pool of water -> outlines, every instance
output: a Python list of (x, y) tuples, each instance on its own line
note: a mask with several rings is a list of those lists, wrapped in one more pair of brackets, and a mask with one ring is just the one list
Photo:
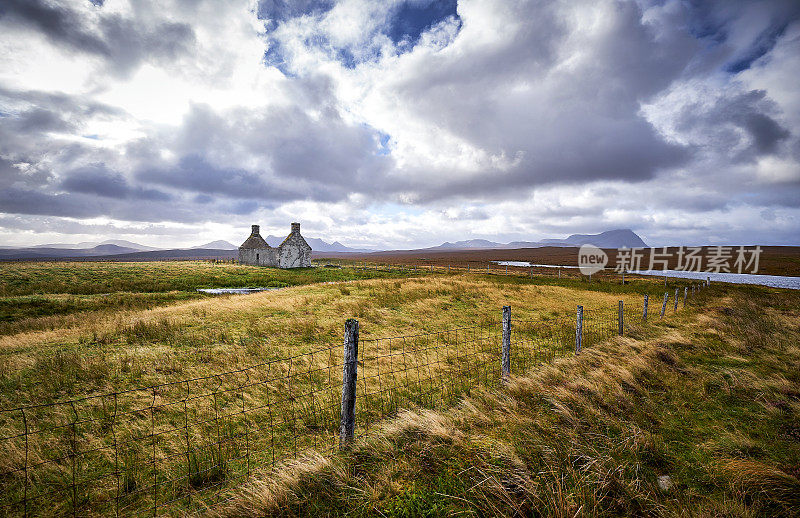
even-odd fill
[(490, 261), (491, 263), (503, 266), (530, 267), (560, 268), (563, 269), (578, 269), (578, 266), (569, 266), (559, 265), (541, 264), (533, 263), (522, 261)]
[(209, 294), (246, 294), (258, 292), (269, 291), (280, 289), (281, 288), (254, 287), (252, 288), (224, 288), (202, 289), (197, 289), (198, 292)]
[[(800, 277), (763, 275), (728, 273), (694, 272), (671, 270), (640, 270), (627, 273), (661, 277), (681, 278), (703, 280), (709, 278), (713, 282), (722, 282), (740, 284), (749, 284), (790, 289), (800, 289)], [(577, 266), (551, 265), (538, 264), (522, 261), (491, 261), (495, 264), (522, 267), (541, 267), (554, 268), (577, 269)]]
[(727, 273), (692, 272), (669, 270), (643, 270), (630, 273), (653, 276), (705, 280), (709, 277), (712, 282), (722, 282), (740, 284), (750, 284), (781, 288), (794, 289), (800, 289), (800, 277)]

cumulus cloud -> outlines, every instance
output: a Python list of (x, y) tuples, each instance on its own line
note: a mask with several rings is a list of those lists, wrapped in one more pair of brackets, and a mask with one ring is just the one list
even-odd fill
[(40, 32), (54, 44), (66, 46), (78, 52), (98, 57), (104, 61), (113, 72), (125, 74), (143, 61), (150, 59), (167, 63), (190, 50), (194, 42), (194, 31), (190, 25), (163, 20), (155, 21), (138, 19), (136, 10), (131, 10), (131, 16), (103, 12), (102, 4), (78, 3), (55, 3), (42, 0), (5, 0), (0, 11), (4, 24), (18, 24)]
[(108, 232), (96, 218), (110, 218), (116, 231), (128, 224), (142, 237), (152, 227), (151, 245), (185, 236), (186, 225), (201, 233), (210, 229), (233, 241), (251, 222), (260, 221), (267, 232), (283, 232), (287, 220), (301, 220), (309, 234), (358, 246), (413, 247), (471, 237), (516, 240), (631, 226), (651, 242), (740, 241), (754, 234), (774, 243), (795, 243), (800, 227), (800, 95), (794, 77), (800, 66), (800, 9), (794, 1), (685, 3), (616, 0), (565, 2), (462, 0), (325, 0), (148, 1), (8, 0), (0, 5), (0, 236), (18, 240), (31, 239), (18, 218), (61, 218), (64, 231), (83, 235)]

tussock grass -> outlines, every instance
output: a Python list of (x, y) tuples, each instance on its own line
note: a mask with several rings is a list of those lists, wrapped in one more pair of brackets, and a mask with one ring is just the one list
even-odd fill
[(449, 412), (407, 411), (383, 425), (378, 435), (363, 440), (351, 451), (329, 459), (314, 456), (257, 477), (226, 505), (210, 510), (217, 516), (373, 515), (412, 516), (466, 515), (489, 516), (588, 516), (607, 515), (724, 516), (800, 516), (800, 428), (800, 387), (798, 327), (783, 325), (786, 316), (796, 314), (800, 303), (798, 294), (759, 289), (719, 287), (714, 307), (703, 315), (684, 313), (670, 326), (658, 324), (648, 336), (617, 338), (572, 358), (563, 359), (515, 378), (505, 388), (474, 393)]
[[(361, 340), (431, 332), (472, 324), (497, 324), (502, 305), (512, 305), (513, 319), (542, 320), (554, 324), (564, 321), (573, 334), (575, 305), (582, 304), (589, 308), (609, 308), (610, 318), (620, 297), (628, 303), (638, 302), (641, 295), (627, 286), (621, 295), (617, 286), (594, 283), (590, 292), (567, 286), (537, 284), (535, 279), (450, 275), (362, 279), (343, 268), (332, 277), (327, 273), (294, 272), (293, 282), (303, 283), (317, 275), (337, 281), (291, 287), (280, 291), (242, 296), (178, 298), (183, 292), (139, 294), (144, 308), (121, 295), (119, 301), (99, 310), (99, 295), (45, 295), (70, 301), (63, 313), (32, 318), (55, 318), (46, 325), (23, 326), (0, 338), (0, 406), (7, 409), (26, 404), (55, 402), (79, 396), (107, 394), (81, 405), (60, 407), (60, 415), (31, 414), (35, 424), (92, 419), (80, 432), (80, 452), (109, 449), (110, 432), (125, 444), (118, 459), (107, 454), (90, 456), (76, 469), (91, 476), (111, 470), (118, 460), (122, 463), (121, 499), (133, 508), (147, 506), (147, 487), (157, 479), (185, 486), (164, 488), (163, 498), (225, 483), (243, 469), (241, 429), (250, 430), (248, 421), (235, 417), (244, 404), (248, 408), (263, 407), (268, 397), (316, 386), (310, 393), (325, 402), (324, 414), (306, 411), (316, 404), (304, 397), (287, 400), (303, 419), (278, 423), (274, 439), (263, 433), (247, 437), (251, 449), (265, 452), (252, 463), (269, 464), (269, 452), (302, 451), (329, 441), (335, 435), (338, 388), (323, 376), (339, 376), (328, 369), (299, 380), (300, 386), (290, 387), (279, 366), (275, 380), (245, 394), (234, 391), (219, 399), (203, 398), (187, 413), (195, 421), (220, 413), (234, 417), (215, 420), (184, 434), (180, 427), (187, 414), (177, 404), (189, 386), (184, 384), (128, 393), (120, 400), (108, 393), (193, 378), (211, 377), (191, 386), (192, 394), (212, 393), (222, 385), (235, 388), (245, 381), (234, 375), (217, 378), (215, 374), (340, 344), (343, 320), (353, 315), (361, 320)], [(461, 379), (445, 394), (414, 395), (409, 387), (390, 390), (385, 401), (364, 401), (360, 414), (371, 421), (410, 404), (441, 406), (453, 402), (474, 380)], [(184, 279), (170, 284), (169, 275), (179, 276), (184, 264), (166, 266), (149, 263), (137, 275), (152, 275), (167, 267), (167, 280), (126, 279), (132, 273), (123, 269), (119, 280), (100, 279), (116, 286), (158, 289), (183, 285)], [(49, 462), (74, 448), (62, 434), (44, 434), (31, 441), (28, 462)], [(506, 452), (499, 466), (483, 466), (481, 472), (498, 478), (507, 462), (522, 467), (526, 459), (517, 453), (510, 438), (486, 435), (486, 442)], [(51, 473), (36, 476), (30, 489), (38, 491), (69, 486), (70, 468), (55, 462)], [(93, 503), (92, 494), (114, 494), (114, 477), (106, 477), (104, 485), (86, 485), (73, 497), (77, 506), (92, 507), (100, 514), (109, 509)], [(41, 274), (50, 281), (31, 280), (32, 288), (4, 281), (16, 291), (62, 288), (66, 274), (63, 266)], [(430, 363), (422, 375), (432, 381), (459, 370), (457, 357)], [(443, 437), (457, 428), (432, 414), (424, 414), (425, 433)], [(519, 369), (526, 357), (524, 349), (535, 342), (540, 330), (519, 326), (517, 335), (527, 341), (516, 350), (513, 362)], [(336, 364), (336, 360), (319, 355), (301, 360), (292, 368), (310, 371), (315, 366)], [(424, 509), (428, 499), (421, 492), (408, 503), (399, 498), (392, 509)], [(15, 414), (0, 424), (3, 436), (18, 434), (20, 416)], [(2, 451), (7, 466), (20, 466), (22, 451)], [(554, 407), (578, 422), (582, 417), (558, 399), (552, 399)], [(9, 494), (21, 491), (25, 482), (14, 476), (8, 480)], [(482, 354), (492, 355), (500, 342), (481, 341)], [(157, 447), (137, 439), (153, 433), (161, 428)], [(85, 300), (96, 309), (70, 313), (78, 300)], [(137, 408), (146, 410), (116, 421), (114, 414)], [(499, 513), (492, 493), (485, 494), (486, 508)], [(644, 391), (641, 381), (631, 377), (627, 384), (632, 391)], [(68, 512), (72, 504), (53, 500), (52, 509)], [(76, 292), (84, 290), (80, 267), (73, 282)], [(163, 410), (146, 412), (148, 404), (169, 403)], [(519, 504), (510, 492), (502, 501), (511, 508)], [(265, 423), (270, 416), (256, 411), (250, 416)], [(646, 337), (650, 331), (633, 328), (631, 336)], [(589, 394), (593, 386), (588, 381), (575, 387)], [(362, 374), (367, 380), (375, 364), (363, 366)], [(505, 409), (509, 416), (519, 415), (520, 405)], [(472, 447), (475, 455), (482, 456), (482, 440)], [(248, 270), (234, 270), (223, 275), (249, 275)], [(412, 349), (426, 345), (423, 339), (409, 343)], [(111, 276), (119, 271), (110, 268), (102, 275)], [(601, 337), (587, 326), (587, 336)], [(149, 460), (158, 457), (157, 468)], [(439, 462), (433, 453), (429, 462)]]

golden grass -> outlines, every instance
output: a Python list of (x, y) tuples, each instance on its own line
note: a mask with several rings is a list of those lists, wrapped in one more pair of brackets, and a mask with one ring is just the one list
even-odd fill
[[(288, 443), (294, 440), (298, 451), (331, 442), (335, 435), (339, 372), (326, 366), (336, 365), (341, 351), (302, 357), (290, 365), (301, 386), (291, 387), (285, 365), (270, 365), (247, 373), (247, 377), (265, 376), (271, 380), (246, 391), (235, 390), (212, 404), (224, 414), (234, 415), (238, 408), (258, 409), (271, 399), (273, 408), (250, 411), (248, 419), (225, 419), (222, 431), (205, 424), (184, 434), (178, 426), (188, 415), (180, 406), (184, 383), (146, 391), (135, 391), (118, 398), (117, 391), (221, 373), (270, 360), (305, 353), (330, 344), (340, 348), (342, 325), (347, 315), (360, 318), (362, 340), (435, 331), (470, 324), (497, 324), (503, 304), (513, 306), (513, 318), (574, 318), (575, 305), (615, 308), (617, 299), (638, 300), (638, 295), (620, 295), (462, 276), (449, 276), (318, 284), (250, 295), (202, 299), (148, 309), (97, 314), (83, 322), (71, 322), (63, 328), (24, 332), (0, 337), (2, 405), (6, 409), (22, 404), (55, 402), (85, 395), (97, 395), (87, 403), (34, 412), (37, 429), (43, 425), (93, 419), (81, 429), (79, 451), (106, 450), (102, 456), (81, 457), (80, 477), (110, 470), (110, 464), (123, 463), (123, 496), (132, 505), (146, 505), (146, 493), (133, 497), (150, 478), (189, 480), (191, 488), (165, 488), (164, 498), (180, 496), (181, 492), (201, 489), (243, 469), (241, 460), (234, 461), (244, 448), (240, 433), (247, 430), (247, 455), (252, 449), (261, 455), (252, 459), (255, 465), (269, 464), (271, 451), (284, 456), (287, 445), (271, 446), (269, 434), (249, 435), (250, 421), (271, 422), (277, 415), (276, 440)], [(52, 460), (75, 449), (62, 435), (43, 433), (30, 438), (27, 462), (42, 461), (49, 465), (34, 478), (51, 482), (36, 485), (34, 493), (69, 483), (71, 468)], [(463, 379), (458, 379), (432, 404), (445, 404), (478, 382), (462, 371), (467, 364), (450, 352), (444, 361), (432, 362), (428, 354), (410, 373), (423, 378), (423, 386), (436, 386), (436, 379), (461, 372)], [(423, 402), (406, 379), (399, 378), (400, 385), (381, 397), (386, 400), (361, 402), (364, 420), (376, 419), (404, 405)], [(192, 395), (240, 387), (244, 373), (192, 383)], [(114, 495), (113, 476), (83, 489), (76, 498), (90, 502), (98, 495)], [(500, 337), (486, 336), (470, 344), (471, 352), (494, 358)], [(19, 441), (3, 449), (5, 467), (24, 465), (25, 451)], [(10, 415), (0, 426), (3, 437), (20, 433), (20, 415)], [(388, 357), (361, 366), (362, 378), (369, 379), (381, 362), (384, 373), (391, 370)], [(213, 416), (211, 397), (203, 397), (188, 412)], [(388, 352), (429, 346), (424, 340), (384, 345)], [(158, 453), (136, 438), (159, 432)], [(309, 397), (286, 398), (286, 394), (316, 387)], [(22, 482), (11, 480), (9, 494), (19, 495)], [(362, 389), (374, 392), (380, 381), (372, 378)], [(130, 444), (120, 449), (109, 445), (111, 431), (115, 440)], [(299, 423), (285, 418), (290, 409), (301, 414)], [(158, 475), (146, 464), (153, 455), (157, 459)], [(150, 404), (166, 405), (156, 418)], [(95, 506), (98, 513), (108, 511), (107, 503)], [(73, 505), (56, 499), (51, 505)], [(190, 457), (187, 461), (175, 452), (183, 451)], [(514, 362), (523, 359), (518, 348)], [(322, 414), (305, 410), (317, 407)], [(47, 444), (60, 444), (55, 450)]]
[[(380, 432), (359, 442), (352, 450), (327, 460), (295, 463), (276, 472), (266, 471), (240, 490), (232, 501), (211, 511), (216, 516), (378, 515), (579, 516), (617, 515), (704, 516), (800, 516), (800, 430), (798, 426), (800, 386), (800, 349), (796, 327), (782, 327), (771, 311), (752, 312), (756, 307), (788, 305), (794, 312), (800, 303), (796, 294), (767, 295), (726, 288), (727, 297), (719, 297), (705, 313), (683, 313), (654, 336), (645, 339), (617, 338), (575, 357), (562, 359), (515, 378), (502, 389), (478, 391), (447, 412), (407, 411), (381, 426)], [(669, 476), (670, 489), (659, 488), (658, 477)]]

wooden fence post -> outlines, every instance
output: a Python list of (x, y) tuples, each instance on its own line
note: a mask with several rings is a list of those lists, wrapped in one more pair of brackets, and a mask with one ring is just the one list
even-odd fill
[(644, 297), (643, 308), (643, 314), (642, 318), (645, 323), (647, 321), (648, 305), (649, 295), (645, 293)]
[(503, 380), (507, 380), (510, 374), (511, 348), (511, 306), (503, 306), (502, 311), (502, 348), (501, 371), (501, 376)]
[(673, 311), (675, 312), (677, 311), (678, 303), (679, 288), (677, 288), (675, 289), (674, 300), (674, 306)]
[(683, 308), (687, 307), (686, 306), (686, 301), (688, 293), (688, 287), (685, 287), (684, 289), (683, 302)]
[(622, 275), (622, 284), (625, 285), (625, 271), (623, 268)]
[(581, 353), (582, 343), (583, 314), (583, 306), (577, 304), (576, 324), (575, 347), (575, 354)]
[(668, 292), (665, 292), (662, 305), (660, 316), (661, 320), (664, 317), (667, 304), (668, 300)]
[(624, 303), (621, 299), (618, 304), (618, 332), (619, 336), (623, 336), (624, 326)]
[(341, 409), (340, 434), (339, 448), (344, 450), (351, 445), (354, 437), (357, 376), (357, 369), (359, 326), (357, 319), (348, 319), (345, 323), (345, 329), (343, 361), (343, 375)]

